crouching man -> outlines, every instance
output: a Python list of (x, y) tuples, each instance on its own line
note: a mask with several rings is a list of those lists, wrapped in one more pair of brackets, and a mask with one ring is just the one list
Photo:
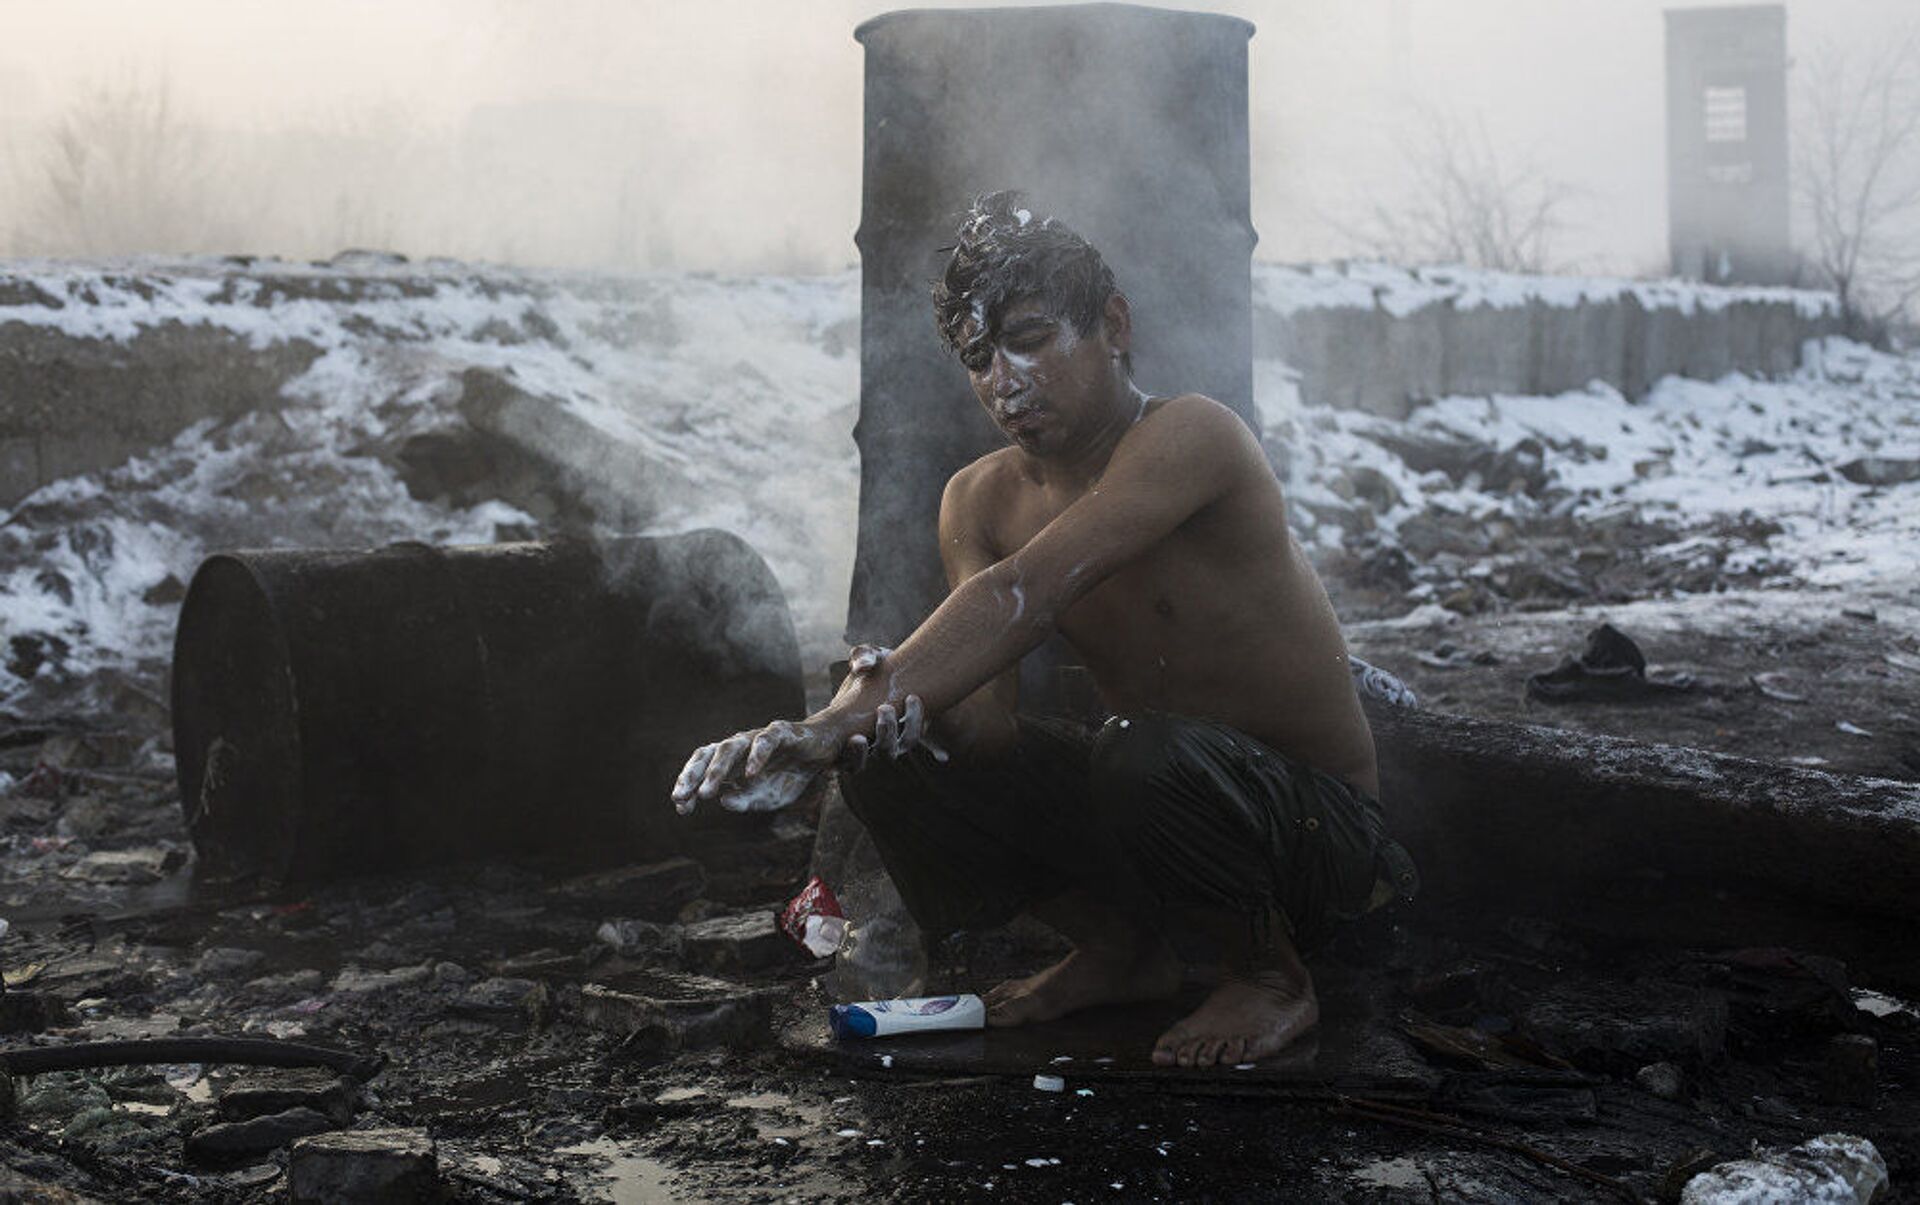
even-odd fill
[[(1318, 1004), (1301, 955), (1340, 922), (1414, 888), (1413, 866), (1383, 832), (1373, 745), (1329, 598), (1289, 529), (1280, 486), (1253, 434), (1230, 409), (1202, 395), (1147, 396), (1132, 384), (1130, 306), (1097, 251), (1058, 221), (1032, 216), (1008, 193), (977, 201), (933, 290), (938, 332), (964, 365), (977, 399), (1010, 443), (959, 471), (945, 488), (937, 532), (951, 594), (896, 650), (857, 653), (854, 673), (822, 712), (721, 740), (694, 753), (672, 793), (682, 812), (707, 799), (736, 808), (781, 806), (836, 764), (851, 808), (867, 827), (908, 908), (929, 938), (1002, 924), (1023, 911), (1060, 930), (1073, 949), (1059, 964), (988, 993), (989, 1024), (1010, 1025), (1050, 1019), (1090, 1005), (1173, 995), (1184, 973), (1167, 933), (1200, 932), (1223, 958), (1227, 973), (1203, 1004), (1157, 1039), (1153, 1061), (1187, 1067), (1253, 1061), (1278, 1051), (1317, 1024)], [(1073, 645), (1113, 716), (1097, 728), (1017, 711), (1016, 663), (1057, 630)]]

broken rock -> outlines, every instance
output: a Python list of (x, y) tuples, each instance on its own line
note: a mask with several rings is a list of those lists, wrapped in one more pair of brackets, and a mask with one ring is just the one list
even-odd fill
[(436, 1146), (425, 1129), (391, 1128), (339, 1132), (303, 1138), (293, 1146), (288, 1165), (289, 1200), (295, 1205), (397, 1205), (435, 1199), (438, 1179)]
[(1920, 459), (1869, 456), (1858, 458), (1838, 466), (1836, 471), (1850, 482), (1863, 485), (1884, 486), (1920, 481)]
[(329, 1072), (310, 1068), (270, 1068), (249, 1071), (232, 1081), (218, 1098), (217, 1105), (221, 1117), (228, 1121), (244, 1121), (293, 1109), (304, 1109), (323, 1114), (339, 1127), (348, 1124), (352, 1116), (354, 1089), (348, 1081)]
[(797, 955), (789, 940), (779, 929), (773, 910), (758, 910), (716, 917), (685, 926), (682, 933), (683, 948), (689, 961), (704, 970), (723, 972), (753, 972), (794, 964)]
[(658, 921), (672, 918), (682, 906), (701, 895), (707, 887), (707, 874), (698, 862), (683, 857), (660, 862), (620, 868), (581, 876), (569, 880), (558, 888), (558, 893), (566, 898), (592, 904), (601, 913), (618, 912)]
[(534, 980), (496, 976), (474, 983), (462, 990), (449, 1006), (449, 1011), (455, 1015), (516, 1028), (530, 1028), (544, 1020), (550, 1005), (550, 994), (545, 984)]
[(212, 947), (205, 950), (196, 961), (193, 968), (195, 975), (206, 978), (226, 979), (235, 978), (253, 971), (265, 962), (267, 956), (259, 950), (225, 947)]
[(239, 1121), (215, 1123), (193, 1134), (186, 1141), (186, 1154), (194, 1160), (212, 1163), (230, 1162), (270, 1152), (303, 1137), (334, 1129), (336, 1123), (325, 1114), (308, 1107), (296, 1107), (279, 1112)]
[(1727, 1028), (1727, 1003), (1718, 994), (1672, 983), (1648, 981), (1626, 984), (1596, 982), (1555, 984), (1525, 1008), (1520, 1027), (1548, 1048), (1583, 1069), (1628, 1076), (1649, 1062), (1672, 1062), (1683, 1065), (1710, 1062), (1723, 1053)]
[(72, 880), (101, 884), (145, 885), (159, 882), (185, 862), (185, 854), (180, 850), (151, 847), (126, 850), (92, 852), (61, 872), (61, 877)]
[(1830, 1100), (1862, 1107), (1871, 1107), (1874, 1103), (1878, 1077), (1879, 1047), (1874, 1038), (1864, 1034), (1845, 1033), (1831, 1036), (1822, 1048), (1819, 1075), (1822, 1092)]
[(773, 993), (700, 976), (658, 975), (645, 994), (588, 983), (581, 988), (582, 1021), (593, 1028), (625, 1037), (635, 1048), (658, 1052), (718, 1046), (740, 1049), (765, 1045), (771, 1038)]
[(1679, 1100), (1684, 1090), (1684, 1075), (1680, 1068), (1672, 1063), (1658, 1062), (1641, 1067), (1634, 1075), (1634, 1083), (1645, 1091), (1661, 1099), (1672, 1101)]

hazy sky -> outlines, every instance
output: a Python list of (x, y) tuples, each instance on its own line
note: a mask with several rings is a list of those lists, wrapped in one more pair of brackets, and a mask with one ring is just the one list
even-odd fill
[[(598, 263), (821, 270), (853, 263), (860, 188), (862, 50), (850, 35), (857, 22), (895, 6), (839, 0), (379, 0), (0, 0), (0, 252), (129, 251), (143, 237), (201, 248), (315, 256), (345, 241), (382, 242), (403, 251), (567, 264)], [(1482, 123), (1504, 161), (1532, 159), (1575, 191), (1557, 254), (1572, 267), (1656, 271), (1665, 259), (1661, 0), (1233, 0), (1172, 6), (1234, 13), (1257, 24), (1251, 47), (1254, 214), (1263, 258), (1300, 259), (1351, 250), (1345, 226), (1371, 197), (1393, 198), (1405, 178), (1394, 134), (1423, 109)], [(143, 213), (68, 229), (46, 205), (51, 130), (103, 86), (167, 91), (202, 182), (171, 225), (139, 227)], [(1916, 0), (1787, 0), (1789, 44), (1798, 55), (1823, 42), (1869, 48), (1920, 17)]]

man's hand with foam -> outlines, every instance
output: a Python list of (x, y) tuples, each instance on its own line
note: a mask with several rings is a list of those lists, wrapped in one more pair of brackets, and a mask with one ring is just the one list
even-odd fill
[[(874, 714), (874, 735), (847, 731), (829, 718), (833, 708), (805, 721), (776, 721), (755, 732), (743, 732), (695, 751), (683, 769), (670, 795), (680, 815), (690, 814), (701, 800), (711, 800), (730, 811), (773, 811), (797, 803), (820, 773), (836, 764), (857, 772), (875, 747), (897, 758), (923, 742), (938, 760), (946, 760), (945, 752), (926, 740), (924, 710), (918, 697), (909, 694), (899, 708), (883, 703)], [(839, 695), (857, 687), (879, 669), (890, 649), (862, 644), (851, 651), (850, 674)]]

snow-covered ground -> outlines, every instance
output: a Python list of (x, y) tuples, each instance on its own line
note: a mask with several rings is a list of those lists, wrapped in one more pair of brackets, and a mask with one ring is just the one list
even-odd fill
[(462, 544), (522, 537), (538, 523), (499, 500), (466, 507), (411, 497), (389, 453), (408, 433), (456, 424), (462, 372), (487, 368), (567, 411), (577, 429), (637, 451), (676, 486), (644, 530), (662, 532), (714, 525), (739, 533), (766, 557), (788, 593), (810, 661), (839, 646), (853, 547), (858, 464), (851, 433), (858, 406), (858, 277), (726, 278), (704, 273), (609, 277), (440, 266), (343, 265), (358, 278), (394, 277), (346, 301), (327, 289), (342, 273), (262, 264), (271, 284), (230, 276), (232, 266), (208, 260), (90, 267), (13, 263), (5, 275), (40, 292), (0, 309), (0, 323), (25, 322), (84, 338), (122, 339), (173, 322), (229, 329), (258, 345), (300, 338), (322, 354), (283, 390), (286, 405), (223, 424), (206, 420), (122, 467), (50, 484), (19, 503), (0, 524), (0, 630), (12, 644), (0, 697), (16, 696), (32, 668), (44, 687), (118, 667), (155, 681), (170, 650), (179, 590), (206, 552), (220, 548), (373, 546), (402, 538)]
[[(1668, 376), (1637, 404), (1604, 385), (1551, 397), (1446, 397), (1419, 409), (1405, 422), (1305, 404), (1286, 366), (1271, 360), (1256, 364), (1256, 395), (1269, 445), (1286, 454), (1298, 528), (1310, 545), (1330, 550), (1348, 539), (1348, 529), (1318, 517), (1368, 507), (1374, 526), (1394, 534), (1413, 516), (1455, 516), (1481, 525), (1565, 516), (1577, 528), (1626, 518), (1670, 526), (1678, 536), (1661, 551), (1671, 558), (1702, 550), (1729, 526), (1763, 534), (1718, 560), (1727, 575), (1754, 573), (1772, 583), (1896, 595), (1920, 585), (1920, 481), (1884, 486), (1853, 483), (1839, 470), (1860, 459), (1920, 460), (1920, 357), (1890, 355), (1837, 338), (1810, 344), (1805, 367), (1784, 380), (1757, 380), (1734, 374), (1712, 383)], [(1539, 462), (1520, 461), (1541, 488), (1506, 488), (1510, 482), (1413, 469), (1387, 445), (1413, 435), (1480, 445), (1510, 454), (1524, 448)], [(1367, 498), (1342, 487), (1360, 469), (1373, 469), (1392, 486)]]
[[(598, 436), (637, 448), (684, 482), (648, 530), (719, 526), (740, 533), (766, 557), (790, 596), (808, 664), (837, 655), (851, 563), (857, 499), (858, 278), (851, 273), (826, 278), (720, 277), (698, 273), (618, 277), (475, 270), (463, 265), (349, 266), (360, 277), (391, 271), (395, 283), (346, 300), (313, 297), (326, 271), (261, 265), (280, 284), (231, 283), (231, 266), (210, 260), (160, 265), (8, 264), (13, 290), (0, 294), (0, 321), (53, 326), (77, 336), (119, 338), (169, 321), (223, 326), (257, 343), (304, 338), (322, 354), (285, 388), (285, 407), (222, 424), (205, 422), (120, 468), (54, 483), (19, 503), (0, 524), (0, 627), (9, 642), (0, 699), (117, 669), (157, 683), (169, 649), (180, 586), (206, 551), (226, 547), (373, 545), (401, 538), (457, 543), (491, 540), (537, 527), (534, 518), (499, 500), (465, 507), (410, 495), (387, 451), (408, 433), (455, 421), (461, 372), (487, 368), (557, 405)], [(1831, 339), (1789, 380), (1665, 381), (1637, 404), (1604, 387), (1553, 397), (1441, 398), (1402, 423), (1303, 403), (1288, 367), (1270, 359), (1255, 364), (1262, 433), (1287, 476), (1303, 541), (1330, 557), (1361, 528), (1375, 545), (1392, 544), (1414, 516), (1449, 516), (1464, 526), (1554, 518), (1599, 527), (1629, 515), (1672, 529), (1667, 553), (1683, 560), (1736, 524), (1749, 535), (1711, 563), (1776, 584), (1849, 592), (1910, 591), (1920, 582), (1920, 484), (1855, 485), (1834, 470), (1858, 457), (1920, 458), (1920, 362)], [(1527, 468), (1525, 484), (1500, 473), (1417, 471), (1387, 445), (1410, 435), (1494, 454), (1493, 463)], [(1302, 269), (1256, 268), (1256, 305), (1298, 295)], [(1405, 608), (1445, 601), (1437, 582), (1416, 575)], [(1660, 285), (1676, 304), (1690, 304), (1681, 285)], [(403, 281), (433, 280), (425, 295)]]

